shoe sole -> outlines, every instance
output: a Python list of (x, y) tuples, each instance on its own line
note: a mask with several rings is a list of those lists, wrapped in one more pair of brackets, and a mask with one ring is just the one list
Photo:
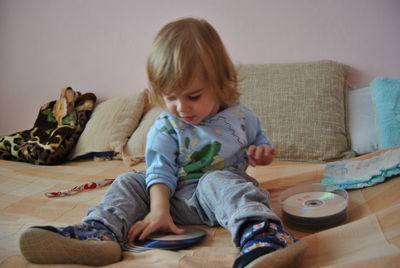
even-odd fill
[(120, 261), (122, 257), (122, 251), (120, 246), (117, 242), (111, 241), (80, 240), (76, 239), (68, 238), (54, 232), (38, 228), (29, 228), (20, 236), (20, 249), (22, 254), (29, 262), (39, 264), (78, 264), (96, 266), (103, 266)]

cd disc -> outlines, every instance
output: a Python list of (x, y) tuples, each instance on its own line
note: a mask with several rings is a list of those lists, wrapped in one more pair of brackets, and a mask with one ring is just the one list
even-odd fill
[(318, 229), (332, 227), (339, 224), (346, 219), (346, 212), (348, 200), (347, 192), (344, 190), (339, 188), (321, 184), (309, 184), (307, 185), (302, 185), (291, 188), (281, 193), (280, 198), (280, 202), (284, 221), (291, 226), (308, 229)]
[(291, 214), (295, 216), (304, 217), (323, 217), (332, 215), (338, 213), (343, 210), (343, 206), (345, 199), (341, 196), (334, 193), (326, 192), (306, 192), (293, 195), (284, 200), (282, 204), (283, 208), (286, 212)]
[(201, 229), (197, 228), (182, 227), (184, 228), (181, 228), (185, 230), (184, 234), (180, 235), (169, 232), (164, 232), (162, 231), (156, 232), (152, 234), (148, 237), (149, 240), (170, 241), (182, 241), (190, 239), (194, 239), (205, 235), (205, 231)]
[(134, 242), (128, 243), (123, 246), (123, 249), (129, 251), (139, 252), (151, 249), (159, 249), (176, 250), (186, 248), (194, 245), (202, 241), (206, 237), (206, 232), (202, 229), (197, 228), (183, 227), (185, 233), (181, 235), (176, 234), (169, 232), (162, 231), (158, 231), (152, 234), (143, 240), (135, 240)]

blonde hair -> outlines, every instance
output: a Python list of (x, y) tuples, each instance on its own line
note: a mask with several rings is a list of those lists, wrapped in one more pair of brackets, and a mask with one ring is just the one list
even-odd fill
[(147, 64), (147, 70), (150, 86), (149, 91), (152, 104), (157, 104), (164, 107), (163, 95), (172, 96), (178, 96), (185, 93), (185, 89), (193, 80), (196, 76), (201, 75), (210, 85), (216, 92), (217, 97), (221, 104), (231, 106), (237, 103), (240, 95), (237, 89), (238, 80), (236, 70), (216, 30), (206, 21), (202, 19), (192, 18), (184, 18), (169, 23), (162, 28), (155, 38), (148, 57)]

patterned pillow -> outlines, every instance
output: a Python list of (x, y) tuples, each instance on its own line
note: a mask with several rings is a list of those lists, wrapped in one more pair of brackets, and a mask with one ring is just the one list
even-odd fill
[(239, 66), (239, 73), (242, 80), (240, 87), (241, 91), (241, 101), (251, 109), (259, 116), (266, 131), (277, 150), (277, 159), (284, 160), (323, 162), (353, 157), (354, 153), (351, 149), (347, 126), (345, 98), (346, 80), (349, 70), (347, 66), (333, 61), (323, 60), (323, 61), (300, 63), (266, 64), (256, 64)]

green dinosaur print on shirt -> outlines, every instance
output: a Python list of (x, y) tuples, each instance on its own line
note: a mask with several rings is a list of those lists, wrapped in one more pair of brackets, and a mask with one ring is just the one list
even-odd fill
[(176, 134), (176, 131), (173, 129), (169, 129), (165, 126), (163, 126), (160, 130), (159, 128), (159, 132), (165, 132), (169, 134)]
[(221, 143), (214, 141), (213, 143), (205, 145), (201, 150), (194, 152), (191, 156), (191, 163), (181, 168), (179, 173), (183, 179), (189, 179), (198, 178), (202, 176), (206, 171), (214, 169), (219, 169), (224, 166), (224, 160), (217, 156), (221, 148)]

